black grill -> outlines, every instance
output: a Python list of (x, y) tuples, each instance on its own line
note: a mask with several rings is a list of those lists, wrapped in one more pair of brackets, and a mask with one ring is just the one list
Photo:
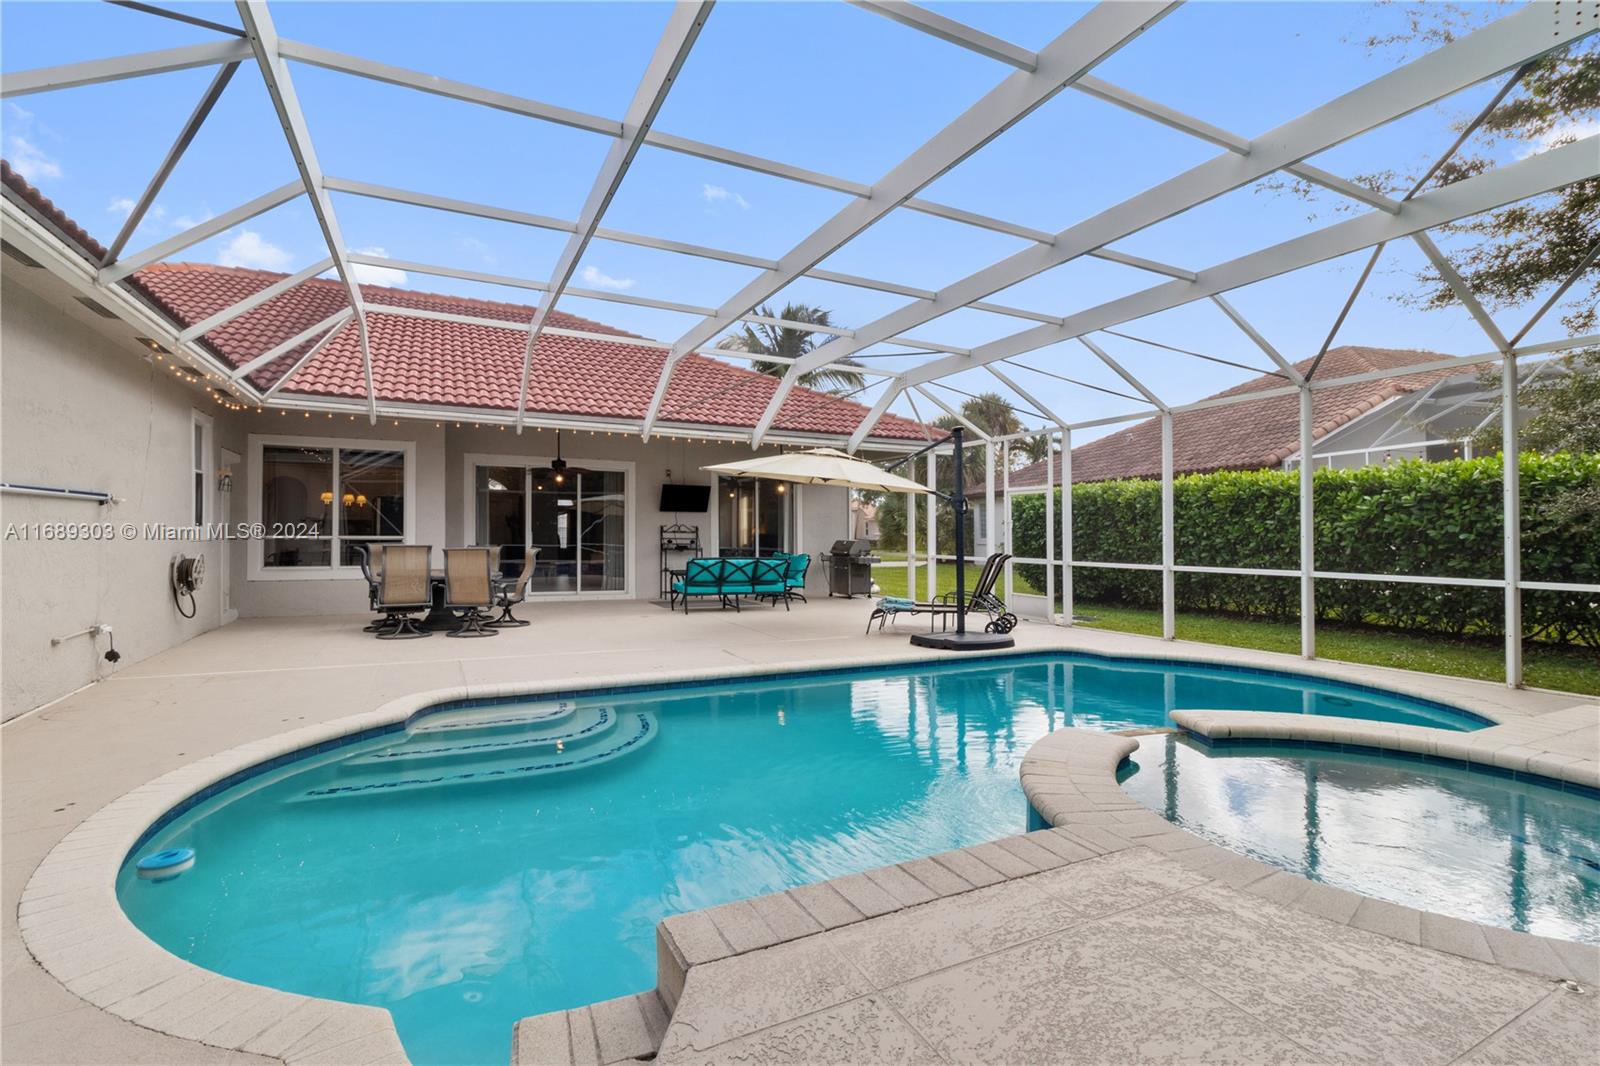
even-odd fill
[(828, 560), (829, 596), (838, 595), (848, 598), (857, 595), (870, 595), (872, 590), (872, 567), (882, 560), (870, 554), (872, 544), (866, 539), (845, 539), (835, 541), (827, 555)]

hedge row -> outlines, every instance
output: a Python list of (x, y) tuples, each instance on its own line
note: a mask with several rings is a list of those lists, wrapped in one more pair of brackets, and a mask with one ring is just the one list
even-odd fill
[[(1313, 491), (1316, 569), (1326, 571), (1500, 579), (1503, 539), (1501, 460), (1496, 457), (1316, 471)], [(1223, 472), (1174, 479), (1176, 564), (1295, 570), (1299, 564), (1298, 473), (1282, 471)], [(1600, 576), (1600, 454), (1526, 454), (1521, 457), (1524, 579), (1597, 584)], [(1390, 582), (1319, 580), (1316, 587), (1318, 619), (1376, 624), (1455, 635), (1503, 633), (1502, 590)], [(1105, 562), (1160, 563), (1160, 484), (1153, 480), (1127, 480), (1073, 486), (1074, 558)], [(1176, 579), (1177, 608), (1182, 611), (1227, 612), (1283, 621), (1298, 616), (1298, 578), (1179, 574)], [(1529, 591), (1524, 594), (1525, 634), (1535, 639), (1600, 647), (1600, 595)], [(1160, 607), (1160, 576), (1157, 572), (1075, 568), (1076, 600), (1139, 607)], [(1044, 497), (1037, 495), (1013, 497), (1014, 545), (1018, 556), (1043, 557)], [(1043, 587), (1043, 567), (1019, 564), (1019, 570), (1037, 587)], [(1058, 538), (1062, 509), (1055, 509)]]

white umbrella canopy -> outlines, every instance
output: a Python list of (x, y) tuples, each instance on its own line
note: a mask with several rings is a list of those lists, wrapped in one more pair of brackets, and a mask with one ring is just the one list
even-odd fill
[(836, 449), (818, 448), (732, 462), (703, 466), (703, 470), (730, 476), (763, 478), (803, 484), (834, 485), (883, 492), (929, 494), (932, 490), (907, 478), (888, 472)]

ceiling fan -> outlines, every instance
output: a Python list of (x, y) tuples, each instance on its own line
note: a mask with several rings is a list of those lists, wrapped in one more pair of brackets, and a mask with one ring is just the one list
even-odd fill
[(585, 473), (583, 469), (569, 466), (568, 462), (562, 457), (561, 440), (561, 430), (556, 430), (556, 455), (547, 469), (554, 484), (560, 486), (565, 485), (568, 475), (579, 475)]

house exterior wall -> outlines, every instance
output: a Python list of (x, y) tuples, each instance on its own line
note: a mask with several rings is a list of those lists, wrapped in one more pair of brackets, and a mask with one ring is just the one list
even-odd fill
[[(204, 474), (208, 523), (244, 524), (260, 519), (259, 447), (270, 438), (374, 444), (407, 449), (410, 490), (407, 500), (409, 540), (442, 548), (475, 542), (466, 463), (472, 454), (509, 456), (533, 464), (554, 455), (554, 431), (475, 429), (427, 420), (382, 420), (375, 426), (358, 416), (226, 410), (131, 344), (96, 330), (55, 293), (17, 285), (8, 270), (0, 310), (1, 481), (102, 490), (119, 499), (115, 505), (7, 494), (0, 498), (0, 524), (24, 531), (35, 523), (133, 524), (141, 535), (64, 540), (12, 537), (0, 544), (0, 635), (6, 667), (0, 691), (5, 719), (30, 710), (113, 672), (103, 658), (107, 637), (78, 636), (52, 647), (49, 639), (108, 624), (124, 668), (236, 617), (361, 614), (366, 592), (360, 573), (268, 573), (259, 568), (259, 540), (157, 540), (142, 534), (148, 524), (189, 528), (193, 509), (193, 433), (197, 413), (211, 425)], [(666, 480), (712, 484), (702, 465), (750, 456), (748, 445), (563, 433), (563, 453), (574, 464), (589, 459), (629, 463), (628, 590), (620, 595), (654, 599), (659, 589), (658, 527), (678, 519), (701, 527), (704, 552), (718, 550), (717, 496), (705, 514), (676, 516), (657, 511), (659, 487)], [(795, 486), (797, 550), (815, 555), (850, 533), (847, 489)], [(204, 556), (207, 569), (193, 620), (181, 617), (172, 599), (171, 565), (177, 555)], [(808, 594), (826, 594), (824, 570), (814, 565), (808, 575)], [(227, 466), (233, 491), (218, 491), (218, 472)], [(225, 465), (223, 451), (242, 457)]]
[[(108, 624), (126, 666), (218, 625), (220, 614), (217, 543), (175, 542), (123, 536), (75, 541), (25, 539), (20, 531), (33, 523), (188, 524), (192, 505), (192, 411), (214, 416), (220, 409), (202, 394), (177, 382), (171, 372), (119, 346), (8, 277), (0, 287), (0, 481), (107, 491), (123, 501), (106, 507), (89, 501), (0, 495), (0, 525), (18, 530), (0, 544), (0, 620), (5, 668), (0, 690), (4, 719), (16, 716), (111, 673), (103, 657), (108, 639), (79, 636), (53, 647), (49, 640), (99, 624)], [(179, 554), (206, 556), (209, 577), (197, 593), (195, 619), (181, 618), (170, 591), (170, 563)]]
[[(311, 441), (360, 442), (399, 449), (409, 448), (413, 491), (406, 502), (413, 543), (430, 545), (437, 549), (462, 544), (446, 528), (445, 430), (428, 421), (381, 419), (373, 426), (363, 417), (335, 416), (246, 411), (219, 422), (220, 445), (244, 456), (242, 469), (236, 470), (231, 522), (246, 523), (258, 517), (252, 507), (261, 495), (260, 471), (253, 460), (257, 445), (276, 438), (303, 438)], [(231, 545), (230, 567), (234, 591), (233, 602), (241, 617), (351, 614), (366, 610), (366, 585), (357, 571), (332, 576), (325, 572), (264, 573), (251, 565), (251, 553), (259, 550), (259, 544), (240, 539)]]
[[(694, 442), (682, 439), (657, 437), (646, 443), (631, 435), (563, 431), (561, 446), (563, 458), (577, 468), (587, 460), (629, 464), (630, 507), (628, 561), (631, 597), (651, 600), (659, 594), (659, 528), (676, 522), (699, 527), (703, 552), (714, 556), (719, 548), (718, 497), (713, 493), (708, 512), (700, 514), (665, 514), (658, 509), (660, 486), (670, 478), (677, 483), (713, 485), (715, 478), (701, 467), (751, 456), (746, 444)], [(503, 457), (521, 465), (543, 466), (555, 455), (556, 435), (552, 430), (526, 430), (520, 436), (509, 430), (450, 426), (447, 432), (445, 471), (445, 523), (454, 544), (474, 544), (476, 535), (472, 498), (474, 488), (468, 468), (471, 457)], [(847, 534), (847, 489), (802, 485), (796, 490), (799, 510), (795, 551), (816, 554)], [(819, 568), (814, 565), (808, 576), (807, 592), (825, 588)]]

